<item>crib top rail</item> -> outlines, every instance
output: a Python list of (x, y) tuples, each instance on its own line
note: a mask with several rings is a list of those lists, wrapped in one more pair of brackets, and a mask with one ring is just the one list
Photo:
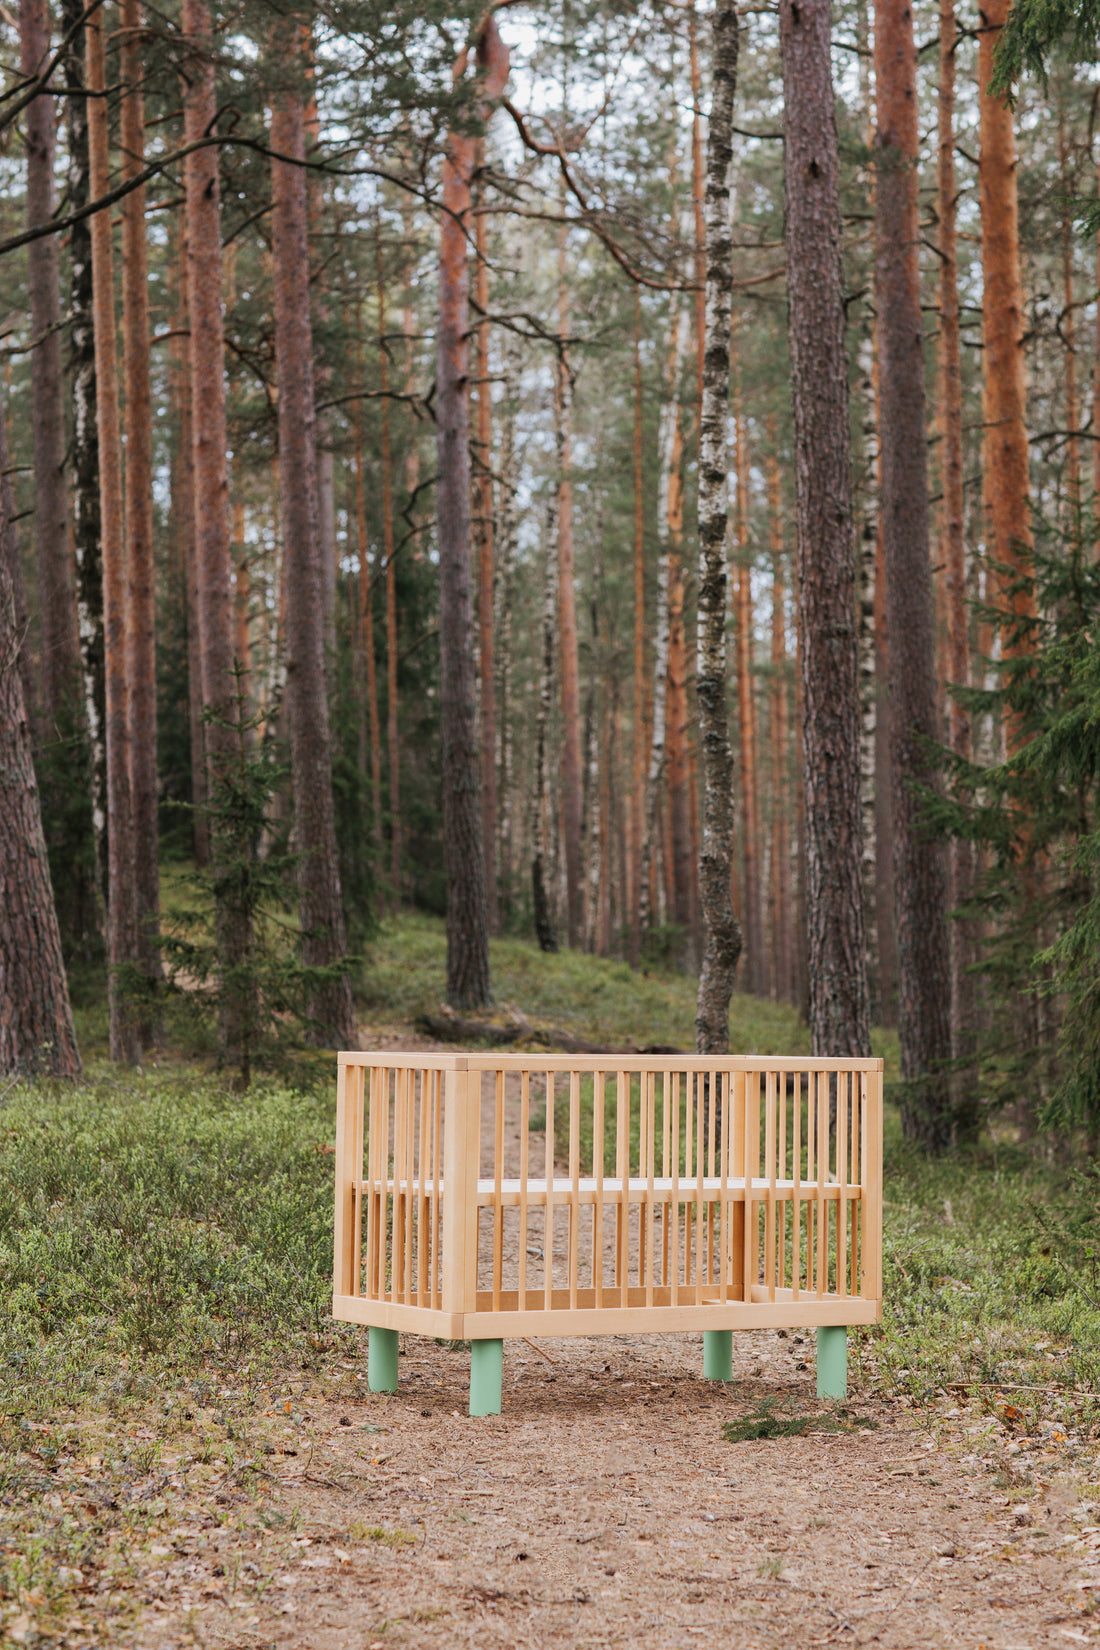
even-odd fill
[(539, 1051), (507, 1054), (502, 1052), (435, 1054), (419, 1051), (375, 1050), (339, 1052), (338, 1064), (352, 1067), (451, 1071), (556, 1072), (734, 1072), (756, 1073), (883, 1072), (883, 1058), (839, 1058), (812, 1056), (720, 1055), (609, 1052), (552, 1054)]

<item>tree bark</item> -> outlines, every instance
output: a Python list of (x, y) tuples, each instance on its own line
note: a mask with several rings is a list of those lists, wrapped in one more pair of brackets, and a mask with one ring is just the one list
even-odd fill
[[(992, 563), (993, 590), (1002, 613), (1002, 654), (1009, 658), (1034, 647), (1035, 596), (1032, 581), (1033, 534), (1030, 520), (1024, 340), (1024, 304), (1019, 250), (1017, 160), (1013, 111), (1006, 101), (991, 96), (988, 90), (998, 38), (1008, 14), (1009, 0), (989, 0), (981, 9), (978, 63), (980, 126), (980, 199), (982, 232), (984, 409), (983, 473), (987, 556)], [(1020, 739), (1014, 718), (1005, 723), (1006, 751), (1011, 754)]]
[(943, 850), (923, 825), (916, 786), (935, 784), (937, 774), (929, 752), (939, 735), (935, 673), (934, 615), (930, 565), (922, 326), (919, 291), (917, 166), (919, 133), (912, 14), (889, 0), (877, 0), (875, 38), (877, 99), (876, 290), (879, 317), (881, 492), (888, 642), (891, 771), (894, 826), (894, 885), (899, 971), (899, 1031), (902, 1076), (911, 1085), (903, 1102), (903, 1129), (929, 1150), (941, 1150), (950, 1136), (949, 1088), (942, 1067), (950, 1056), (950, 979)]
[[(137, 961), (134, 867), (135, 848), (131, 797), (124, 510), (110, 209), (97, 212), (91, 219), (103, 579), (108, 839), (108, 887), (109, 1039), (112, 1060), (134, 1062), (140, 1058), (141, 1043), (131, 975)], [(85, 24), (86, 80), (88, 91), (89, 184), (93, 200), (108, 191), (109, 163), (103, 13), (98, 11)]]
[(726, 635), (727, 585), (725, 542), (728, 515), (727, 463), (732, 257), (729, 202), (733, 107), (738, 61), (739, 31), (735, 0), (717, 0), (713, 17), (712, 98), (706, 155), (706, 303), (703, 400), (700, 423), (698, 648), (697, 695), (703, 768), (703, 831), (699, 865), (699, 882), (705, 942), (697, 999), (696, 1047), (701, 1054), (726, 1054), (729, 1046), (729, 1005), (743, 937), (729, 895), (733, 849), (733, 763), (728, 730)]
[(779, 1000), (794, 1000), (791, 958), (790, 820), (789, 763), (788, 669), (787, 664), (782, 492), (775, 419), (769, 419), (766, 469), (771, 530), (772, 588), (771, 670), (772, 676), (769, 709), (771, 766), (772, 995)]
[[(220, 202), (217, 150), (208, 149), (189, 153), (184, 162), (189, 308), (193, 501), (196, 596), (203, 707), (208, 717), (204, 730), (206, 794), (213, 802), (221, 775), (233, 763), (238, 749), (236, 683), (234, 672), (235, 633), (229, 515)], [(219, 1020), (222, 1058), (246, 1062), (252, 992), (239, 973), (250, 944), (249, 922), (228, 893), (218, 900), (215, 916), (218, 960), (223, 986)], [(185, 54), (184, 140), (194, 142), (214, 128), (217, 119), (211, 17), (205, 0), (183, 0), (181, 20)], [(223, 848), (212, 831), (212, 854), (216, 872), (224, 865)]]
[[(346, 950), (335, 827), (325, 663), (325, 609), (317, 513), (315, 404), (310, 307), (306, 174), (299, 162), (305, 157), (304, 28), (292, 17), (275, 29), (277, 58), (299, 76), (273, 92), (270, 145), (288, 161), (272, 160), (274, 318), (278, 387), (279, 483), (286, 596), (286, 655), (292, 783), (299, 853), (298, 882), (303, 963), (316, 969), (338, 963)], [(344, 975), (312, 991), (311, 1008), (315, 1038), (325, 1046), (351, 1047), (356, 1036), (350, 982)]]
[[(494, 649), (494, 496), (492, 470), (491, 398), (489, 362), (489, 277), (486, 244), (486, 213), (479, 209), (474, 218), (476, 271), (475, 277), (477, 410), (476, 463), (474, 481), (474, 524), (478, 566), (478, 606), (481, 790), (482, 833), (488, 922), (491, 934), (499, 932), (496, 850), (497, 840), (497, 739)], [(479, 142), (476, 165), (479, 171), (483, 162), (484, 144)]]
[(786, 232), (798, 516), (798, 576), (809, 949), (809, 1020), (813, 1053), (853, 1058), (871, 1053), (862, 894), (859, 741), (860, 725), (845, 336), (840, 257), (837, 144), (830, 64), (830, 9), (828, 0), (781, 0), (780, 31), (784, 96)]
[[(156, 680), (156, 633), (152, 476), (152, 413), (150, 383), (150, 324), (144, 187), (137, 187), (122, 202), (122, 307), (125, 397), (127, 624), (131, 788), (134, 840), (134, 899), (138, 965), (150, 984), (160, 978)], [(140, 44), (141, 10), (138, 0), (121, 0), (121, 76), (125, 88), (121, 104), (122, 177), (128, 181), (144, 168), (144, 100), (140, 89), (144, 56)], [(140, 1026), (143, 1045), (152, 1046), (156, 1024), (146, 1013)]]
[[(76, 568), (77, 617), (85, 717), (88, 735), (89, 777), (97, 877), (104, 909), (108, 901), (106, 708), (96, 380), (90, 219), (73, 224), (69, 239), (70, 378), (72, 409), (71, 464), (71, 515)], [(85, 37), (79, 29), (64, 60), (64, 75), (67, 97), (68, 195), (70, 208), (77, 211), (89, 202), (88, 102), (84, 85)], [(67, 34), (84, 14), (82, 0), (61, 0), (61, 26)]]
[(18, 624), (10, 568), (17, 556), (4, 410), (0, 405), (0, 1075), (79, 1077), (81, 1072), (61, 948), (33, 761), (31, 733), (17, 660), (26, 637)]
[(640, 287), (634, 284), (634, 341), (633, 459), (634, 509), (633, 569), (634, 589), (633, 713), (633, 777), (631, 823), (629, 848), (630, 962), (636, 968), (640, 959), (642, 928), (641, 900), (644, 818), (642, 803), (645, 789), (647, 736), (645, 646), (645, 570), (642, 377), (641, 366), (641, 314)]
[[(376, 261), (379, 331), (381, 447), (383, 548), (385, 580), (387, 692), (387, 757), (391, 843), (390, 866), (391, 899), (396, 901), (399, 893), (400, 847), (400, 818), (399, 814), (400, 762), (398, 726), (396, 568), (394, 561), (393, 491), (388, 346), (386, 336), (386, 302), (380, 233), (376, 241)], [(376, 798), (380, 797), (380, 746), (376, 690), (372, 685), (372, 726), (378, 773)], [(373, 629), (371, 625), (370, 670), (374, 670)], [(362, 484), (361, 454), (359, 478)]]
[[(28, 276), (32, 339), (31, 366), (35, 504), (34, 525), (39, 587), (41, 712), (47, 740), (71, 733), (81, 690), (74, 582), (69, 548), (65, 476), (65, 428), (58, 236), (46, 235), (28, 246)], [(53, 179), (56, 133), (53, 91), (35, 97), (24, 112), (27, 161), (27, 225), (29, 229), (52, 218), (55, 209)], [(51, 50), (46, 0), (22, 0), (19, 13), (22, 74), (32, 78), (42, 70)]]
[[(363, 779), (370, 787), (372, 839), (377, 873), (381, 872), (383, 840), (382, 811), (382, 758), (377, 682), (377, 661), (374, 631), (374, 580), (369, 559), (364, 473), (362, 400), (353, 403), (354, 487), (356, 521), (358, 614), (357, 618), (359, 650), (364, 666), (363, 693), (358, 706), (358, 765)], [(384, 446), (388, 440), (389, 430), (387, 410), (388, 362), (383, 340), (382, 293), (379, 286), (380, 387), (382, 396)], [(356, 377), (362, 382), (362, 305), (357, 304), (355, 321), (356, 355)], [(397, 788), (395, 776), (391, 774), (391, 804)], [(391, 519), (392, 503), (388, 509), (384, 500), (384, 517)]]
[[(561, 769), (564, 853), (566, 885), (566, 924), (569, 947), (579, 947), (583, 933), (584, 890), (581, 853), (582, 802), (582, 734), (575, 582), (575, 556), (572, 463), (572, 408), (573, 382), (568, 353), (569, 307), (567, 253), (567, 229), (563, 223), (558, 232), (558, 352), (555, 388), (555, 418), (558, 460), (557, 548), (558, 552), (559, 664), (562, 711), (562, 752)], [(565, 206), (563, 181), (562, 212)]]
[(195, 502), (190, 333), (190, 291), (186, 220), (181, 214), (178, 248), (175, 264), (178, 273), (177, 312), (173, 328), (181, 335), (172, 341), (177, 424), (172, 476), (172, 501), (186, 596), (189, 742), (191, 776), (192, 842), (196, 864), (204, 869), (210, 862), (210, 834), (207, 807), (207, 772), (203, 710), (202, 660), (195, 533)]
[[(946, 571), (948, 682), (965, 689), (970, 685), (969, 643), (965, 552), (961, 358), (959, 317), (954, 114), (957, 35), (954, 0), (940, 0), (940, 75), (938, 105), (938, 175), (940, 342), (940, 409), (942, 478), (941, 559)], [(972, 1055), (975, 1043), (976, 1003), (973, 975), (968, 971), (978, 956), (973, 922), (955, 916), (951, 939), (951, 1022), (953, 1059), (960, 1061)], [(956, 908), (973, 893), (974, 849), (969, 841), (959, 838), (951, 842), (951, 901)], [(952, 751), (964, 761), (971, 757), (970, 713), (953, 694), (948, 702), (949, 738)]]
[[(474, 1008), (491, 1002), (486, 888), (481, 829), (480, 780), (474, 689), (470, 549), (469, 367), (469, 273), (467, 249), (476, 140), (466, 132), (450, 132), (443, 166), (443, 215), (441, 227), (437, 353), (438, 530), (439, 538), (442, 772), (447, 898), (447, 997), (453, 1008)], [(491, 15), (482, 28), (477, 47), (482, 119), (487, 119), (507, 80), (508, 55)], [(464, 47), (455, 64), (455, 83), (465, 77), (469, 52)]]
[(754, 629), (751, 581), (752, 557), (750, 538), (750, 468), (747, 427), (743, 409), (736, 337), (731, 338), (737, 489), (736, 533), (737, 555), (734, 571), (734, 613), (736, 632), (736, 671), (739, 729), (739, 749), (742, 804), (742, 915), (745, 943), (745, 987), (756, 996), (764, 993), (763, 887), (762, 844), (760, 825), (758, 747), (754, 679)]
[(548, 885), (549, 878), (547, 768), (548, 735), (554, 688), (555, 624), (557, 608), (556, 503), (550, 503), (547, 522), (545, 591), (542, 631), (541, 668), (535, 735), (534, 783), (531, 801), (532, 878), (533, 919), (537, 943), (543, 953), (556, 953), (558, 946)]
[(1070, 170), (1066, 136), (1064, 94), (1060, 94), (1058, 105), (1058, 145), (1062, 200), (1061, 241), (1063, 287), (1063, 310), (1059, 329), (1065, 344), (1065, 428), (1067, 432), (1066, 451), (1066, 491), (1068, 495), (1069, 532), (1077, 539), (1080, 534), (1080, 448), (1076, 337), (1076, 308), (1074, 290), (1073, 255), (1074, 231), (1071, 202), (1073, 182)]

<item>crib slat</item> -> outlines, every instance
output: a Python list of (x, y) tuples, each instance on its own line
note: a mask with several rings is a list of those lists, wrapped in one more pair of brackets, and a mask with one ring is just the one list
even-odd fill
[(828, 1169), (829, 1147), (829, 1074), (823, 1071), (818, 1073), (817, 1088), (817, 1291), (819, 1299), (825, 1294), (827, 1282), (828, 1223), (824, 1195), (825, 1183)]
[(429, 1073), (421, 1068), (419, 1072), (419, 1118), (418, 1159), (416, 1165), (417, 1205), (416, 1219), (417, 1279), (417, 1306), (428, 1305), (429, 1248), (428, 1231), (430, 1144)]
[(552, 1307), (554, 1224), (554, 1072), (546, 1071), (545, 1139), (544, 1160), (546, 1185), (544, 1243), (544, 1307), (549, 1311)]
[(842, 1297), (847, 1295), (848, 1205), (848, 1159), (849, 1085), (847, 1073), (837, 1073), (837, 1177), (839, 1188), (839, 1200), (837, 1208), (836, 1274), (837, 1291)]
[(774, 1072), (768, 1071), (765, 1080), (765, 1163), (768, 1180), (765, 1220), (765, 1284), (769, 1292), (769, 1301), (774, 1301), (776, 1284), (776, 1162), (778, 1149), (776, 1122), (776, 1077)]
[(493, 1256), (493, 1296), (494, 1310), (499, 1310), (502, 1283), (503, 1261), (503, 1205), (501, 1195), (503, 1172), (504, 1146), (504, 1071), (499, 1071), (495, 1073), (494, 1160)]
[(793, 1300), (798, 1300), (800, 1296), (801, 1272), (802, 1174), (802, 1074), (798, 1071), (794, 1075), (794, 1091), (792, 1111), (792, 1176), (793, 1180), (792, 1201), (792, 1252), (791, 1275)]
[(378, 1270), (376, 1285), (376, 1294), (379, 1299), (386, 1299), (388, 1265), (392, 1226), (387, 1185), (390, 1179), (389, 1146), (390, 1080), (391, 1068), (385, 1067), (379, 1069), (381, 1126), (379, 1144), (380, 1194), (380, 1226), (377, 1258)]
[(704, 1096), (702, 1085), (697, 1085), (695, 1099), (695, 1286), (695, 1298), (697, 1303), (701, 1302), (705, 1276), (704, 1253), (705, 1232), (704, 1193), (703, 1184), (706, 1159), (706, 1124), (704, 1114)]
[(568, 1244), (568, 1255), (570, 1307), (576, 1310), (578, 1291), (580, 1203), (579, 1194), (580, 1166), (580, 1072), (575, 1070), (570, 1072), (569, 1165), (571, 1187), (570, 1194)]
[[(679, 1214), (680, 1146), (680, 1075), (669, 1073), (672, 1084), (671, 1149), (671, 1174), (672, 1184), (671, 1201), (666, 1213), (666, 1227), (670, 1227), (672, 1300), (678, 1300), (680, 1264)], [(690, 1106), (690, 1077), (685, 1077), (685, 1093)], [(668, 1268), (666, 1264), (666, 1281), (668, 1281)]]
[(730, 1131), (729, 1126), (729, 1079), (716, 1072), (708, 1079), (699, 1074), (695, 1082), (701, 1086), (709, 1081), (710, 1111), (717, 1114), (719, 1102), (722, 1108), (720, 1159), (720, 1300), (724, 1302), (729, 1299), (730, 1245), (730, 1223), (733, 1215), (728, 1196)]
[(431, 1258), (432, 1306), (439, 1308), (442, 1302), (442, 1257), (440, 1251), (441, 1229), (440, 1182), (442, 1167), (442, 1139), (441, 1124), (442, 1102), (442, 1072), (431, 1071), (432, 1128), (432, 1179), (430, 1224)]
[[(627, 1188), (629, 1179), (630, 1111), (630, 1098), (631, 1080), (628, 1072), (619, 1071), (616, 1080), (616, 1175), (622, 1188)], [(625, 1306), (627, 1302), (629, 1247), (630, 1209), (628, 1194), (624, 1193), (616, 1208), (616, 1247), (615, 1280), (619, 1295), (618, 1305)]]
[(529, 1145), (530, 1071), (524, 1069), (520, 1074), (520, 1161), (519, 1222), (518, 1296), (521, 1303), (526, 1303), (527, 1269)]
[(593, 1175), (596, 1181), (596, 1198), (593, 1211), (593, 1248), (592, 1281), (597, 1309), (603, 1306), (603, 1274), (604, 1137), (605, 1074), (597, 1071), (593, 1077)]
[(645, 1225), (646, 1239), (643, 1251), (643, 1266), (647, 1305), (653, 1305), (654, 1275), (654, 1252), (655, 1244), (653, 1191), (655, 1175), (656, 1144), (655, 1137), (655, 1073), (645, 1072), (643, 1078), (645, 1089), (646, 1145), (646, 1172)]

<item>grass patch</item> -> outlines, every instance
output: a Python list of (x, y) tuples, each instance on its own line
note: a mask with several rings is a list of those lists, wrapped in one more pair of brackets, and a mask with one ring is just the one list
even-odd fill
[(842, 1409), (814, 1415), (784, 1413), (776, 1398), (764, 1398), (756, 1412), (745, 1417), (723, 1423), (721, 1431), (724, 1439), (733, 1443), (802, 1436), (814, 1431), (837, 1433), (877, 1427), (877, 1422)]

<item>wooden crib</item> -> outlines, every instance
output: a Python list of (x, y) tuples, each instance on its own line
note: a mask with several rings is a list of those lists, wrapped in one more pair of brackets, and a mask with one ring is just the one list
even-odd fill
[(882, 1061), (696, 1056), (401, 1054), (388, 1051), (339, 1054), (333, 1317), (370, 1326), (368, 1381), (373, 1391), (397, 1387), (397, 1333), (412, 1332), (472, 1343), (471, 1414), (499, 1412), (504, 1337), (703, 1330), (705, 1374), (729, 1379), (734, 1328), (817, 1327), (819, 1393), (838, 1397), (846, 1388), (846, 1327), (878, 1321), (881, 1314)]

